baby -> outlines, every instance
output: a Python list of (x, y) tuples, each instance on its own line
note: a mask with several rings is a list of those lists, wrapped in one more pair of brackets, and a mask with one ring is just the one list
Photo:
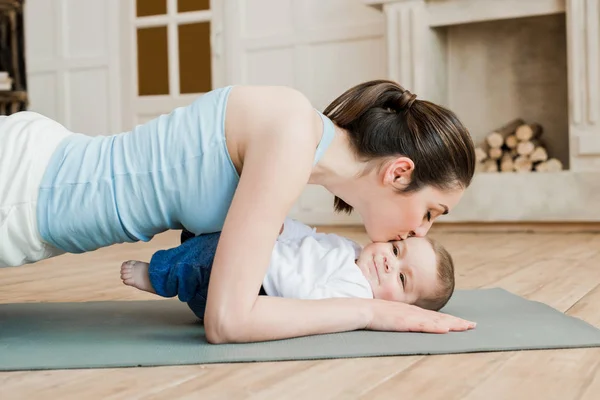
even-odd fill
[[(402, 302), (437, 311), (445, 305), (454, 291), (454, 269), (451, 255), (433, 239), (412, 237), (402, 241), (368, 244), (363, 248), (352, 240), (333, 234), (318, 233), (314, 228), (287, 218), (273, 249), (271, 262), (263, 281), (261, 294), (291, 298), (318, 299), (337, 297), (352, 297), (371, 298)], [(212, 233), (191, 238), (177, 248), (158, 251), (153, 255), (149, 264), (138, 261), (127, 261), (121, 265), (121, 277), (124, 284), (165, 297), (178, 296), (180, 300), (186, 303), (199, 318), (203, 319), (212, 264), (220, 233)]]

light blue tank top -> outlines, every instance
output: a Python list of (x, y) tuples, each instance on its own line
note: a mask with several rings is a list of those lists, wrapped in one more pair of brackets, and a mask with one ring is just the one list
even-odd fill
[[(71, 135), (61, 142), (51, 158), (40, 187), (37, 209), (39, 231), (44, 241), (67, 252), (79, 253), (122, 242), (149, 241), (155, 235), (170, 229), (186, 229), (197, 234), (215, 232), (221, 230), (239, 179), (226, 147), (224, 127), (227, 101), (231, 86), (202, 95), (192, 103), (137, 127), (131, 131), (109, 136)], [(314, 164), (319, 161), (334, 137), (334, 125), (328, 118), (319, 112), (324, 124), (323, 134), (315, 153)]]

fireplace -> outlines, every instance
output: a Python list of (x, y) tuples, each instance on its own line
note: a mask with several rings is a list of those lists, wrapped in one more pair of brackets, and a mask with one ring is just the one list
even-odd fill
[[(542, 127), (541, 143), (549, 158), (554, 158), (561, 167), (559, 171), (528, 169), (487, 172), (479, 170), (460, 204), (444, 221), (600, 221), (600, 212), (597, 204), (600, 199), (600, 38), (598, 28), (600, 17), (600, 0), (509, 0), (497, 1), (475, 0), (364, 0), (385, 13), (388, 77), (399, 82), (420, 97), (439, 103), (455, 111), (470, 131), (476, 146), (484, 145), (489, 134), (516, 119)], [(504, 147), (505, 157), (511, 149)]]

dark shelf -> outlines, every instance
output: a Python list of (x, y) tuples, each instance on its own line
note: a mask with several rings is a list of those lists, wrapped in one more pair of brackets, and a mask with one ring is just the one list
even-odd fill
[(24, 45), (25, 43), (24, 36), (23, 5), (25, 0), (0, 0), (0, 71), (7, 71), (12, 81), (12, 90), (8, 91), (0, 91), (0, 115), (7, 115), (26, 110), (28, 106), (27, 81), (26, 75)]

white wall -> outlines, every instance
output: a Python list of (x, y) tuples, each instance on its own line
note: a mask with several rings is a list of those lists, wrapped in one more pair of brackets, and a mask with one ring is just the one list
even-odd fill
[[(224, 46), (227, 82), (235, 84), (270, 84), (291, 86), (300, 90), (310, 98), (316, 108), (322, 111), (333, 99), (349, 88), (363, 81), (387, 76), (384, 38), (385, 21), (382, 13), (365, 5), (359, 0), (227, 0), (224, 12)], [(293, 209), (292, 216), (308, 223), (315, 224), (354, 223), (359, 222), (358, 216), (334, 215), (332, 211), (333, 197), (321, 187), (309, 186)]]
[(119, 72), (119, 9), (119, 0), (27, 0), (24, 7), (25, 47), (30, 110), (38, 112), (56, 120), (72, 130), (92, 135), (119, 132), (121, 128), (120, 105), (121, 100)]
[[(215, 9), (214, 50), (221, 84), (271, 84), (292, 86), (304, 92), (321, 112), (327, 104), (349, 87), (365, 80), (386, 77), (384, 32), (385, 24), (383, 14), (365, 5), (359, 0), (214, 0), (220, 7)], [(119, 132), (143, 121), (142, 115), (153, 116), (164, 111), (161, 99), (143, 99), (146, 103), (136, 103), (135, 88), (135, 47), (131, 44), (133, 31), (132, 0), (27, 0), (25, 8), (26, 57), (31, 109), (55, 119), (73, 130), (93, 135)], [(306, 189), (294, 208), (292, 216), (312, 224), (359, 223), (358, 216), (333, 215), (332, 209), (333, 197), (321, 187), (311, 186)], [(187, 96), (179, 96), (170, 107), (190, 101)]]

